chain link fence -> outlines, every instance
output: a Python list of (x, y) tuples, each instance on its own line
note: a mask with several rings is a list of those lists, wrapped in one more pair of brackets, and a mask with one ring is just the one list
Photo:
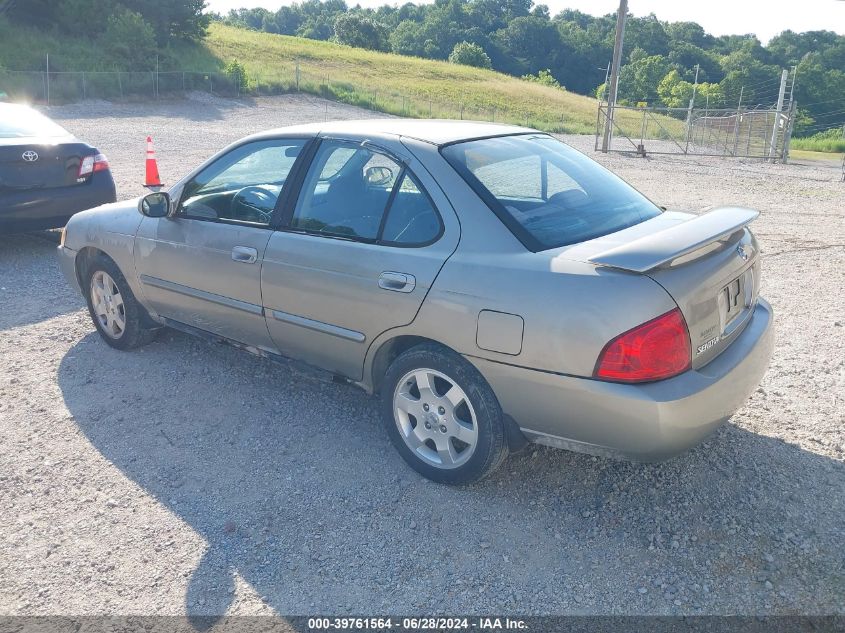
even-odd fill
[[(633, 152), (644, 156), (648, 154), (678, 154), (704, 156), (784, 159), (788, 157), (791, 122), (791, 112), (780, 112), (776, 108), (732, 109), (643, 107), (615, 106), (611, 113), (611, 137), (606, 150), (616, 152)], [(601, 149), (608, 112), (608, 104), (600, 103), (598, 109), (595, 150)]]
[(514, 104), (506, 107), (443, 100), (434, 94), (424, 95), (379, 89), (302, 68), (297, 64), (289, 67), (275, 67), (266, 74), (250, 74), (246, 81), (239, 81), (236, 76), (221, 72), (173, 71), (151, 71), (129, 72), (121, 71), (61, 72), (0, 70), (0, 92), (5, 92), (13, 99), (21, 99), (49, 105), (99, 99), (104, 100), (165, 99), (179, 97), (189, 92), (200, 91), (226, 98), (275, 95), (301, 92), (348, 104), (386, 113), (416, 118), (438, 118), (479, 120), (517, 124), (553, 132), (584, 132), (581, 124), (569, 124), (564, 116), (537, 115), (536, 111), (549, 110), (539, 103), (533, 112)]

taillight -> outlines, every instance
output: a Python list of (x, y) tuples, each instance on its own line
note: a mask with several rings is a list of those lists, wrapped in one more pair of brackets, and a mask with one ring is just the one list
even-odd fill
[(689, 369), (691, 365), (691, 348), (688, 329), (681, 311), (677, 308), (622, 334), (609, 342), (600, 355), (595, 369), (594, 376), (601, 379), (623, 382), (640, 382), (653, 381), (672, 377)]
[(80, 179), (84, 178), (91, 174), (109, 169), (109, 165), (106, 156), (100, 152), (99, 154), (84, 157), (80, 164), (77, 178)]

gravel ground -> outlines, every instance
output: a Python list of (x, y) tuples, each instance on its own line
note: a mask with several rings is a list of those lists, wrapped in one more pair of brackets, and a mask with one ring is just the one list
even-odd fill
[[(845, 612), (845, 431), (843, 427), (845, 368), (845, 227), (845, 186), (832, 169), (672, 157), (642, 158), (590, 154), (667, 207), (696, 210), (728, 202), (761, 209), (755, 228), (765, 250), (763, 291), (776, 310), (778, 343), (769, 374), (747, 404), (709, 441), (683, 456), (659, 465), (634, 465), (533, 446), (510, 459), (496, 475), (470, 488), (448, 488), (426, 482), (404, 465), (377, 424), (375, 403), (352, 388), (321, 382), (291, 368), (169, 331), (138, 352), (120, 353), (99, 341), (78, 297), (64, 284), (53, 256), (55, 232), (0, 239), (0, 614), (236, 614), (513, 612), (527, 614), (820, 614)], [(50, 108), (49, 114), (109, 155), (121, 198), (141, 194), (145, 135), (154, 135), (163, 179), (171, 183), (224, 144), (250, 132), (301, 121), (372, 116), (354, 108), (293, 96), (236, 103), (210, 97), (156, 105), (92, 103)], [(567, 140), (586, 151), (593, 138), (575, 137)]]

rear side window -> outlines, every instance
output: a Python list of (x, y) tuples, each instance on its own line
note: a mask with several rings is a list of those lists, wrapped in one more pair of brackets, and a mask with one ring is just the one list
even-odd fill
[(436, 240), (442, 231), (440, 218), (429, 198), (417, 181), (405, 167), (387, 155), (359, 145), (351, 145), (342, 141), (323, 141), (305, 179), (290, 225), (293, 229), (328, 237), (343, 238), (395, 246), (423, 246)]
[(449, 145), (441, 150), (447, 160), (524, 244), (530, 250), (538, 251), (581, 242), (618, 231), (659, 215), (661, 210), (641, 194), (619, 178), (579, 152), (549, 136), (533, 134), (498, 137)]
[(427, 195), (406, 170), (390, 206), (383, 229), (382, 242), (405, 245), (420, 245), (433, 242), (439, 235), (441, 228), (440, 219)]

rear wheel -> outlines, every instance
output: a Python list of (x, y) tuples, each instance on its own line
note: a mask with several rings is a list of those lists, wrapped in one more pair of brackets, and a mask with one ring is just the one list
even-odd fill
[(417, 472), (436, 482), (450, 484), (465, 484), (480, 480), (495, 470), (508, 454), (502, 411), (491, 388), (477, 370), (457, 353), (437, 345), (425, 344), (413, 348), (400, 355), (391, 365), (386, 374), (382, 389), (383, 418), (390, 438), (401, 455)]
[(143, 308), (136, 300), (123, 275), (115, 263), (103, 255), (94, 259), (88, 266), (86, 272), (86, 296), (89, 312), (96, 328), (106, 343), (115, 348), (123, 350), (135, 348), (150, 342), (155, 336), (157, 330), (146, 326), (148, 318)]

